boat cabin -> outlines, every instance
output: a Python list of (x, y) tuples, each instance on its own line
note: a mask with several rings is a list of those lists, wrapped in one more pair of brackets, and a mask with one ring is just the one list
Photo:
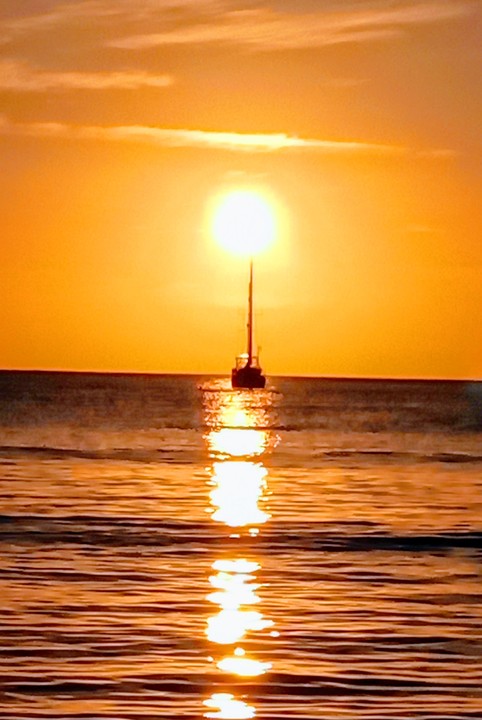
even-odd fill
[[(242, 369), (248, 366), (249, 356), (248, 353), (242, 353), (236, 357), (235, 364), (235, 369), (238, 370)], [(251, 356), (251, 362), (249, 366), (253, 368), (260, 368), (259, 362), (257, 356)]]

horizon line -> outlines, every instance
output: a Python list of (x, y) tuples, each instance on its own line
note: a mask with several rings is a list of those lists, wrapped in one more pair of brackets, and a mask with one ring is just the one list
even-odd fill
[[(13, 373), (50, 374), (104, 375), (119, 376), (142, 376), (163, 377), (167, 376), (180, 377), (204, 377), (229, 378), (229, 373), (223, 372), (165, 371), (122, 370), (70, 369), (48, 368), (0, 368), (0, 374)], [(279, 373), (275, 374), (267, 374), (267, 378), (337, 381), (382, 381), (405, 382), (447, 382), (470, 383), (482, 383), (482, 378), (465, 377), (461, 378), (434, 376), (352, 375), (332, 375), (290, 374)]]

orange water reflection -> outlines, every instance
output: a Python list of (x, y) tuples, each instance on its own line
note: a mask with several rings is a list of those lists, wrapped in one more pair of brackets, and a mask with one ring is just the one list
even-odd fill
[(220, 522), (230, 527), (243, 527), (264, 524), (271, 516), (262, 507), (267, 488), (266, 479), (267, 471), (261, 464), (242, 460), (214, 462), (212, 466), (211, 484), (212, 488), (209, 495), (211, 504), (210, 510), (214, 521)]
[(232, 680), (238, 678), (257, 678), (271, 670), (271, 663), (257, 657), (244, 645), (254, 633), (258, 642), (264, 631), (273, 626), (272, 620), (265, 618), (261, 608), (262, 599), (258, 592), (263, 587), (258, 577), (262, 567), (261, 557), (256, 551), (256, 539), (271, 516), (268, 509), (268, 472), (264, 462), (265, 456), (275, 444), (273, 433), (269, 430), (272, 412), (272, 394), (268, 391), (232, 391), (221, 385), (218, 391), (212, 391), (204, 395), (204, 414), (207, 427), (206, 441), (211, 461), (207, 510), (214, 522), (225, 526), (227, 538), (233, 543), (230, 555), (217, 558), (212, 562), (207, 599), (215, 608), (207, 619), (205, 632), (211, 647), (211, 660), (220, 674), (219, 684), (229, 685), (230, 692), (215, 692), (203, 702), (209, 710), (203, 715), (207, 718), (254, 718), (257, 710), (243, 698), (237, 698), (232, 693)]
[(254, 718), (256, 713), (254, 708), (241, 700), (236, 700), (232, 694), (226, 693), (214, 693), (210, 698), (204, 701), (205, 705), (210, 708), (218, 708), (217, 712), (205, 712), (205, 718), (230, 718), (231, 720), (240, 719), (245, 719)]

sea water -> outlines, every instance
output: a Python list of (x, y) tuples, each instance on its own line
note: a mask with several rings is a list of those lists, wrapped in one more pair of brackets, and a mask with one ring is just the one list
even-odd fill
[(460, 383), (333, 380), (272, 378), (264, 391), (232, 391), (224, 378), (44, 373), (0, 373), (0, 719), (70, 718), (122, 720), (176, 718), (267, 718), (363, 720), (406, 718), (456, 720), (482, 718), (482, 435), (478, 385)]

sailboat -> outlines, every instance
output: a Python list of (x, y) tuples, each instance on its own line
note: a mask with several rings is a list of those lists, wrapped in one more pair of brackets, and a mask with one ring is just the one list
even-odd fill
[(259, 364), (257, 356), (253, 354), (253, 261), (251, 258), (250, 263), (249, 282), (248, 305), (247, 334), (247, 352), (237, 356), (235, 366), (232, 370), (231, 377), (232, 387), (249, 389), (260, 388), (264, 388), (266, 383), (266, 379)]

